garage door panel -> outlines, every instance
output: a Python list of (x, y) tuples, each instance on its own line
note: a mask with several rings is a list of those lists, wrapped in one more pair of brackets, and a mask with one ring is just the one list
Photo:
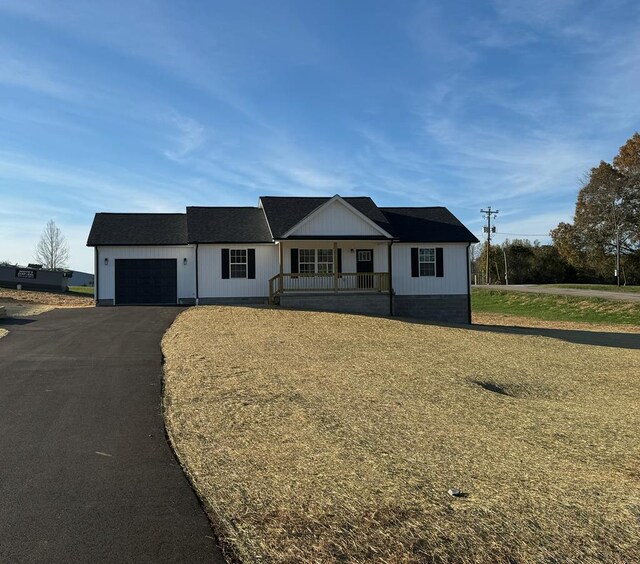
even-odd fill
[(115, 259), (115, 290), (116, 304), (177, 304), (177, 259)]

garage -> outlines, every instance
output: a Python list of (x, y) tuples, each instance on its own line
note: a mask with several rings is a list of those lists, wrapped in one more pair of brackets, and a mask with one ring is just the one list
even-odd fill
[(176, 259), (115, 259), (115, 304), (120, 305), (157, 304), (177, 304), (177, 263)]

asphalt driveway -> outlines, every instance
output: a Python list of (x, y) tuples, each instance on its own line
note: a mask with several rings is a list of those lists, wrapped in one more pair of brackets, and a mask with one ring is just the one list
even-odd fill
[(0, 340), (0, 562), (222, 562), (209, 523), (165, 439), (161, 408), (161, 361), (160, 338), (181, 309), (153, 307), (58, 309), (29, 320), (0, 321), (11, 333)]

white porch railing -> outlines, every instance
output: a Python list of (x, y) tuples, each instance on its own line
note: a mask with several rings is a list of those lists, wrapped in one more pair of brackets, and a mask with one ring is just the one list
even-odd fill
[(328, 274), (306, 273), (285, 273), (276, 275), (269, 280), (269, 295), (270, 303), (274, 303), (274, 298), (288, 292), (389, 292), (389, 273), (383, 272), (381, 273), (344, 273)]

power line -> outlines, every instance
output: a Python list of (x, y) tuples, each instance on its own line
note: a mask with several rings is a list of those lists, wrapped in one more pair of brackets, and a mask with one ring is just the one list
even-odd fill
[(549, 233), (545, 234), (520, 234), (512, 233), (498, 232), (494, 231), (494, 234), (505, 235), (513, 236), (530, 237), (550, 237)]

